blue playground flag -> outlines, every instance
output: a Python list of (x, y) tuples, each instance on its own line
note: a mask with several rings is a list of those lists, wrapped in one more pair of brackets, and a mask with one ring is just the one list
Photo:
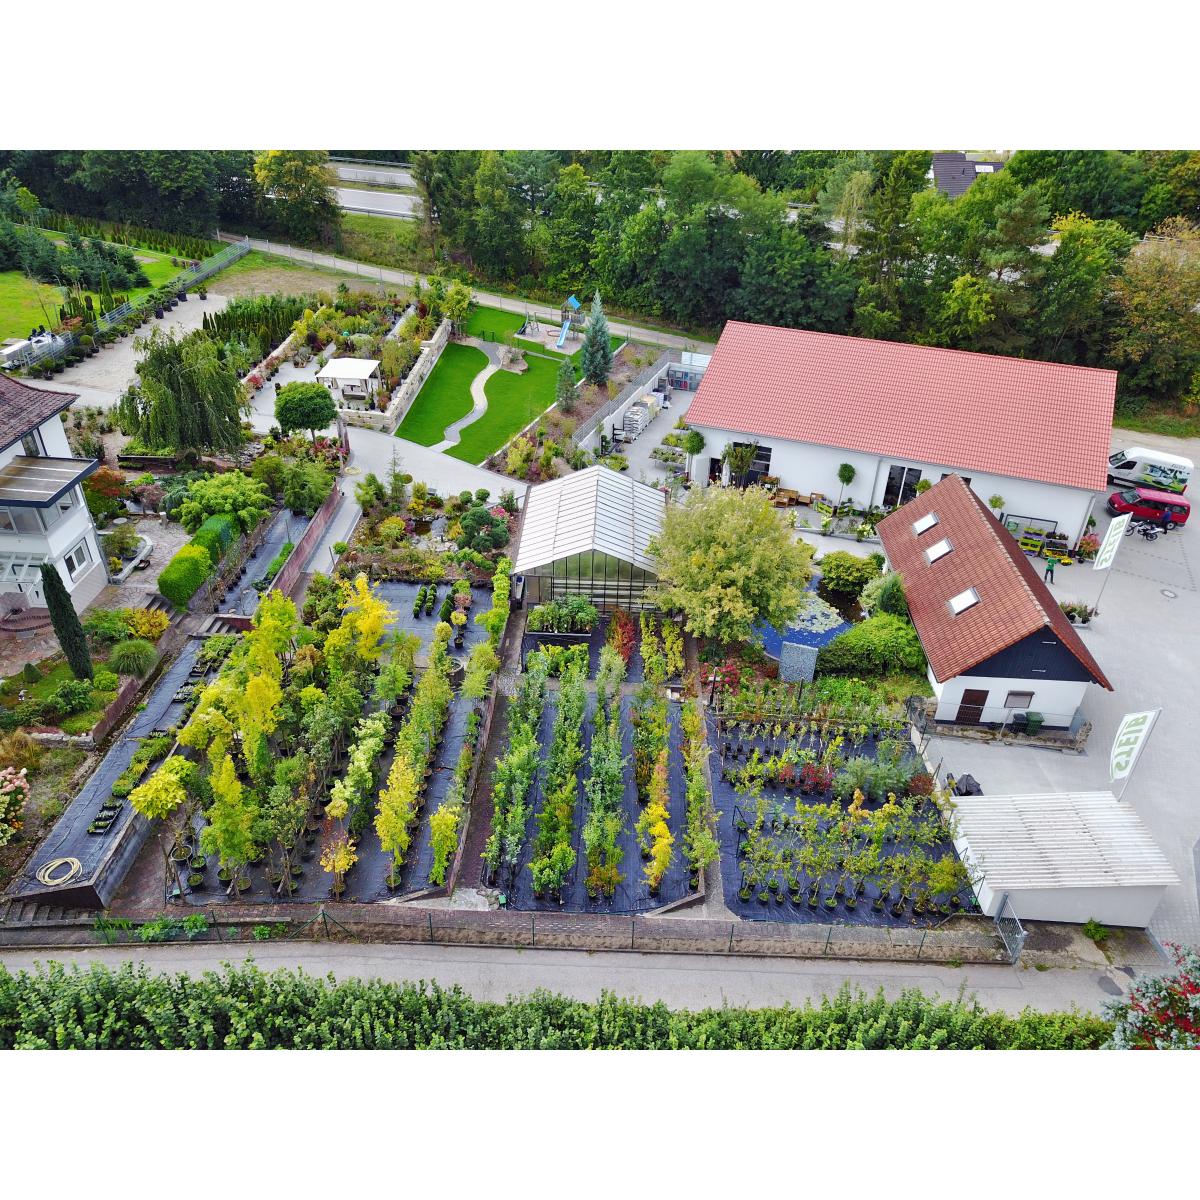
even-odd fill
[(572, 308), (578, 310), (581, 306), (580, 302), (573, 293), (567, 300), (567, 304)]

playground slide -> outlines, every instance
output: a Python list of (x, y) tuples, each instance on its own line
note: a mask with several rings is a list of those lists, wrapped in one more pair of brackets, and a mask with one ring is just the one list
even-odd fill
[(559, 337), (555, 347), (561, 349), (564, 345), (569, 332), (571, 323), (569, 319), (563, 322)]

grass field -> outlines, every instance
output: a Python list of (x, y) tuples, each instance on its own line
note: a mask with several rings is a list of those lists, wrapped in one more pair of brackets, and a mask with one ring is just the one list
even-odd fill
[[(50, 327), (57, 322), (58, 309), (63, 300), (63, 289), (30, 279), (18, 271), (0, 272), (0, 340), (27, 336), (34, 326), (45, 324)], [(133, 250), (150, 282), (149, 286), (120, 293), (134, 300), (165, 284), (179, 274), (182, 269), (171, 264), (169, 255), (135, 246)], [(62, 235), (44, 231), (51, 240), (64, 241)], [(100, 299), (94, 296), (94, 304)]]
[(338, 252), (341, 256), (361, 261), (404, 270), (427, 270), (430, 265), (419, 247), (420, 225), (418, 221), (356, 213), (342, 212), (341, 217), (341, 234)]
[(509, 312), (492, 307), (476, 305), (471, 308), (465, 327), (466, 336), (476, 337), (482, 340), (499, 341), (509, 335), (515, 334), (526, 323), (523, 314)]
[(1200, 438), (1200, 411), (1185, 413), (1171, 411), (1149, 412), (1136, 414), (1124, 414), (1117, 412), (1113, 419), (1114, 427), (1139, 432), (1151, 433), (1178, 438)]
[[(431, 374), (422, 387), (410, 410), (396, 432), (396, 436), (428, 447), (443, 441), (445, 428), (470, 412), (473, 405), (470, 389), (472, 380), (487, 366), (488, 356), (475, 347), (452, 343), (446, 346)], [(474, 426), (469, 426), (463, 433), (469, 433)], [(490, 382), (487, 386), (490, 404)], [(551, 399), (553, 395), (553, 381), (551, 381)]]
[(557, 364), (549, 359), (527, 355), (528, 370), (519, 375), (506, 371), (500, 371), (492, 375), (484, 385), (489, 408), (481, 418), (464, 428), (459, 443), (444, 453), (473, 464), (479, 464), (554, 402)]

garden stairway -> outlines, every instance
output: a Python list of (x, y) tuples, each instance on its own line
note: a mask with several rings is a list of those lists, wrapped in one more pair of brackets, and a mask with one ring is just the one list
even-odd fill
[(24, 638), (49, 630), (51, 626), (49, 610), (45, 608), (35, 607), (12, 611), (0, 619), (0, 632)]

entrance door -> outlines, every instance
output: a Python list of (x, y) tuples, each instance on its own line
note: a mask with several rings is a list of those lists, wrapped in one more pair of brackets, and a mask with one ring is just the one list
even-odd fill
[(980, 722), (989, 694), (987, 690), (977, 689), (965, 689), (962, 695), (959, 708), (956, 717), (956, 722), (962, 724), (974, 724)]
[(722, 480), (723, 470), (723, 463), (721, 457), (710, 457), (710, 461), (708, 477), (710, 483), (718, 483)]

